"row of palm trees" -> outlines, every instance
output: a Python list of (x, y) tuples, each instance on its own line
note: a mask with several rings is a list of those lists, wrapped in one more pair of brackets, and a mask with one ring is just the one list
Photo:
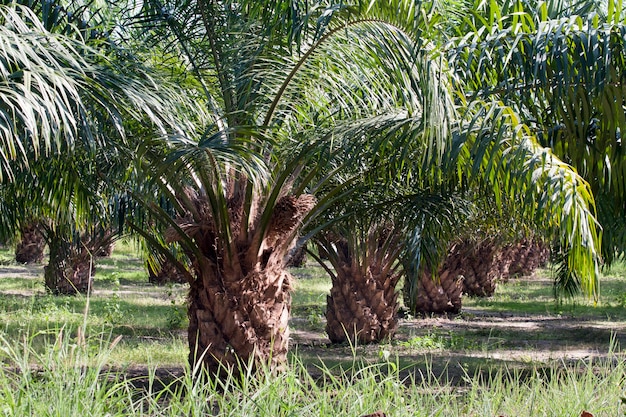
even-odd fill
[[(453, 242), (478, 236), (504, 236), (494, 250), (531, 236), (553, 244), (559, 288), (596, 295), (601, 253), (607, 261), (623, 242), (614, 227), (609, 238), (600, 225), (621, 221), (621, 116), (623, 112), (621, 58), (624, 54), (620, 2), (610, 1), (607, 9), (593, 3), (513, 1), (507, 3), (450, 1), (435, 3), (405, 0), (337, 2), (327, 1), (168, 1), (108, 2), (97, 11), (68, 2), (1, 6), (4, 45), (27, 43), (33, 52), (18, 54), (9, 46), (2, 49), (3, 118), (2, 176), (0, 229), (7, 238), (36, 220), (49, 224), (48, 243), (56, 248), (73, 241), (85, 247), (85, 236), (104, 230), (131, 231), (163, 262), (176, 266), (190, 283), (188, 336), (191, 363), (201, 362), (212, 372), (244, 364), (280, 366), (286, 361), (292, 278), (286, 267), (287, 254), (296, 245), (315, 241), (333, 282), (327, 313), (329, 335), (334, 342), (353, 338), (370, 343), (394, 335), (399, 297), (395, 286), (404, 277), (406, 302), (415, 310), (418, 299), (432, 283), (457, 293), (458, 274), (440, 270)], [(69, 275), (49, 281), (53, 292)]]

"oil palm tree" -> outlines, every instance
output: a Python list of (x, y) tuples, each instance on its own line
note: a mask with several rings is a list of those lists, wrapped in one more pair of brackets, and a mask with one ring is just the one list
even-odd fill
[[(487, 103), (488, 111), (461, 101), (469, 116), (461, 120), (455, 107), (446, 61), (425, 34), (430, 15), (418, 2), (398, 1), (328, 4), (319, 2), (249, 1), (146, 2), (136, 23), (160, 43), (171, 46), (163, 56), (178, 55), (188, 64), (187, 75), (196, 77), (214, 119), (197, 140), (171, 140), (166, 146), (145, 143), (140, 154), (145, 172), (177, 208), (175, 218), (152, 204), (152, 215), (167, 225), (166, 241), (180, 244), (193, 265), (186, 274), (190, 283), (188, 336), (191, 363), (202, 362), (210, 371), (264, 362), (276, 367), (285, 362), (288, 342), (291, 278), (285, 268), (285, 256), (306, 226), (305, 239), (338, 219), (313, 222), (367, 188), (367, 173), (376, 172), (379, 178), (396, 178), (396, 167), (412, 163), (414, 175), (422, 175), (434, 183), (452, 178), (482, 178), (498, 198), (498, 190), (527, 199), (526, 215), (535, 214), (537, 207), (546, 213), (537, 215), (559, 235), (572, 254), (570, 267), (580, 272), (584, 279), (594, 281), (596, 241), (593, 202), (584, 181), (547, 151), (539, 149), (509, 109)], [(229, 152), (247, 153), (249, 157), (225, 164), (221, 158)], [(133, 227), (150, 240), (140, 221), (133, 221)]]
[[(542, 145), (551, 148), (561, 159), (574, 167), (590, 184), (598, 205), (598, 219), (603, 229), (603, 260), (609, 264), (616, 254), (624, 252), (624, 159), (621, 142), (621, 134), (626, 126), (624, 115), (624, 77), (625, 41), (624, 10), (622, 0), (604, 2), (565, 2), (559, 1), (537, 2), (510, 2), (502, 5), (491, 2), (475, 2), (457, 26), (459, 30), (448, 45), (450, 59), (464, 83), (467, 97), (496, 97), (516, 110), (521, 120), (530, 127)], [(580, 285), (578, 277), (565, 273), (557, 277), (556, 288), (572, 294)], [(587, 292), (593, 289), (584, 285)]]
[[(1, 226), (3, 236), (13, 237), (20, 228), (35, 222), (46, 226), (37, 234), (46, 237), (52, 258), (46, 270), (46, 283), (52, 292), (65, 293), (87, 288), (80, 283), (67, 281), (69, 276), (83, 276), (70, 271), (88, 269), (80, 264), (85, 256), (74, 256), (85, 248), (85, 239), (71, 239), (102, 223), (103, 210), (112, 196), (114, 185), (123, 181), (129, 164), (121, 157), (124, 147), (133, 147), (138, 139), (145, 136), (184, 132), (190, 125), (177, 115), (185, 99), (175, 97), (174, 89), (164, 78), (156, 84), (152, 74), (136, 61), (132, 61), (104, 35), (103, 27), (92, 26), (97, 14), (87, 13), (87, 9), (67, 10), (52, 1), (44, 4), (28, 2), (30, 7), (13, 4), (0, 5), (0, 11), (3, 64), (0, 69), (0, 81), (3, 93), (0, 101), (2, 133), (0, 180), (0, 201), (3, 206)], [(81, 10), (93, 18), (91, 24), (84, 21)]]
[[(317, 246), (319, 255), (310, 253), (330, 275), (332, 282), (330, 294), (327, 298), (326, 330), (331, 342), (372, 343), (390, 339), (394, 336), (398, 325), (399, 294), (397, 286), (399, 280), (407, 275), (402, 261), (407, 249), (407, 235), (426, 220), (447, 223), (449, 230), (454, 222), (459, 220), (463, 211), (463, 200), (440, 189), (436, 192), (417, 187), (404, 189), (404, 193), (393, 195), (389, 191), (389, 184), (371, 184), (366, 193), (361, 193), (356, 207), (350, 207), (350, 202), (345, 202), (338, 208), (349, 216), (337, 221), (329, 221), (330, 225), (312, 237)], [(323, 217), (341, 218), (341, 212), (326, 212)], [(368, 204), (364, 204), (368, 198), (372, 200)], [(363, 205), (368, 205), (369, 209), (365, 211)]]
[[(285, 362), (287, 350), (291, 279), (285, 267), (285, 258), (303, 226), (334, 203), (355, 192), (360, 176), (346, 167), (367, 162), (368, 157), (385, 148), (393, 135), (409, 142), (418, 126), (427, 126), (422, 114), (430, 117), (430, 130), (420, 127), (423, 148), (431, 141), (429, 158), (436, 161), (444, 144), (451, 102), (447, 91), (439, 87), (435, 67), (422, 74), (414, 68), (427, 64), (426, 49), (407, 36), (419, 29), (411, 18), (401, 31), (392, 18), (387, 24), (374, 21), (386, 12), (387, 18), (401, 7), (412, 16), (420, 14), (407, 3), (349, 7), (315, 4), (295, 10), (288, 21), (284, 19), (292, 3), (234, 2), (202, 2), (173, 5), (156, 4), (153, 17), (162, 23), (161, 29), (190, 63), (189, 72), (200, 79), (215, 119), (197, 143), (178, 142), (170, 156), (151, 153), (152, 146), (146, 149), (147, 171), (178, 206), (177, 218), (169, 220), (168, 238), (182, 246), (192, 261), (189, 319), (190, 361), (195, 364), (201, 356), (207, 368), (215, 372), (219, 367), (270, 361), (273, 367)], [(254, 152), (256, 169), (219, 164), (208, 151), (227, 143)], [(403, 83), (387, 84), (391, 77)], [(407, 135), (391, 134), (403, 130)]]

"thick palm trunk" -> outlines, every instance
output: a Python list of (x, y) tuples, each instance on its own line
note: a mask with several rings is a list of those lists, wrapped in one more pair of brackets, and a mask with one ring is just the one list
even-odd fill
[(48, 245), (50, 250), (49, 263), (44, 269), (44, 278), (46, 289), (54, 294), (74, 295), (80, 293), (86, 293), (93, 287), (93, 276), (95, 272), (95, 258), (103, 247), (111, 246), (113, 238), (112, 233), (100, 231), (90, 234), (83, 234), (78, 241), (74, 241), (68, 236), (49, 230), (47, 234)]
[[(397, 313), (399, 305), (396, 287), (401, 275), (399, 270), (400, 266), (396, 261), (401, 250), (397, 235), (391, 225), (374, 223), (365, 230), (343, 230), (353, 236), (345, 237), (329, 232), (319, 237), (318, 242), (319, 252), (331, 261), (334, 271), (329, 271), (332, 278), (332, 286), (327, 300), (326, 321), (326, 331), (332, 343), (339, 343), (349, 340), (353, 343), (372, 343), (392, 338), (398, 327)], [(357, 229), (362, 226), (354, 225)]]
[(74, 295), (80, 293), (87, 293), (92, 286), (94, 269), (93, 266), (92, 258), (86, 250), (80, 246), (74, 245), (70, 242), (62, 238), (56, 236), (48, 241), (50, 251), (49, 262), (44, 269), (44, 278), (46, 289), (53, 294), (62, 295)]
[(421, 272), (416, 276), (409, 278), (411, 289), (405, 288), (405, 303), (412, 314), (443, 314), (447, 313), (458, 314), (462, 306), (463, 281), (463, 277), (448, 270), (440, 270), (437, 277), (433, 277), (431, 272), (426, 270)]
[(345, 269), (338, 271), (334, 278), (330, 294), (327, 298), (327, 304), (326, 317), (327, 321), (326, 330), (330, 340), (334, 343), (340, 343), (348, 340), (361, 343), (372, 343), (392, 338), (396, 331), (398, 326), (397, 312), (399, 307), (398, 294), (395, 289), (399, 276), (381, 272), (379, 268), (371, 267), (367, 268), (367, 273), (363, 274), (360, 268), (353, 270), (347, 264)]
[(43, 259), (44, 255), (45, 241), (44, 237), (40, 229), (40, 226), (36, 223), (30, 223), (21, 228), (20, 233), (21, 236), (16, 248), (15, 257), (16, 262), (25, 264), (30, 263), (40, 263)]
[(498, 281), (508, 274), (509, 261), (503, 257), (502, 248), (494, 240), (488, 240), (481, 242), (476, 242), (469, 240), (461, 240), (453, 245), (449, 251), (442, 270), (447, 272), (453, 276), (463, 276), (463, 292), (469, 296), (488, 297), (494, 294)]
[(508, 272), (502, 279), (507, 279), (511, 277), (531, 275), (536, 269), (545, 266), (549, 259), (550, 253), (548, 245), (538, 239), (533, 239), (525, 238), (513, 244), (508, 245), (504, 248), (502, 257), (508, 264)]
[[(204, 214), (200, 217), (190, 214), (179, 220), (180, 226), (197, 245), (198, 250), (194, 253), (185, 247), (192, 262), (193, 272), (188, 301), (190, 361), (193, 366), (200, 361), (210, 374), (219, 374), (224, 371), (266, 365), (274, 369), (286, 363), (289, 335), (288, 322), (291, 305), (291, 277), (285, 266), (285, 258), (296, 237), (296, 233), (302, 219), (314, 205), (314, 199), (306, 194), (298, 197), (287, 196), (278, 200), (273, 209), (271, 217), (264, 227), (260, 227), (261, 216), (255, 216), (252, 222), (242, 222), (243, 199), (234, 197), (229, 202), (230, 230), (234, 233), (229, 240), (222, 239), (213, 220)], [(191, 200), (197, 205), (196, 213), (210, 213), (208, 202), (189, 190)], [(170, 229), (168, 242), (182, 241), (176, 230)]]
[(216, 274), (215, 268), (207, 262), (196, 266), (196, 272), (199, 277), (191, 286), (189, 294), (189, 321), (188, 338), (190, 349), (190, 362), (194, 364), (201, 360), (208, 371), (215, 374), (223, 370), (244, 367), (249, 364), (253, 366), (264, 364), (273, 369), (279, 367), (286, 362), (289, 335), (288, 322), (291, 304), (290, 287), (291, 275), (281, 267), (259, 268), (244, 275), (232, 274)]

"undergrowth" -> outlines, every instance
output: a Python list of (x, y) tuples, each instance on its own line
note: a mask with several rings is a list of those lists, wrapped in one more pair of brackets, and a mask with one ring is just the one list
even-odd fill
[(200, 376), (200, 371), (187, 368), (181, 377), (160, 381), (156, 376), (156, 368), (152, 367), (141, 377), (129, 377), (123, 370), (113, 371), (107, 368), (108, 357), (117, 349), (119, 338), (112, 339), (105, 334), (86, 337), (79, 332), (71, 335), (62, 330), (48, 335), (46, 349), (33, 349), (31, 342), (37, 334), (15, 341), (0, 336), (0, 360), (4, 365), (0, 370), (0, 414), (6, 416), (272, 416), (359, 416), (381, 410), (388, 416), (579, 416), (584, 409), (596, 417), (624, 415), (623, 391), (626, 368), (622, 354), (612, 351), (605, 359), (567, 364), (547, 369), (508, 370), (504, 368), (490, 374), (466, 375), (462, 386), (454, 385), (433, 375), (405, 373), (391, 358), (382, 358), (378, 363), (362, 364), (340, 374), (321, 365), (317, 373), (309, 373), (295, 355), (285, 372), (275, 373), (262, 370), (253, 375), (237, 375), (218, 380)]

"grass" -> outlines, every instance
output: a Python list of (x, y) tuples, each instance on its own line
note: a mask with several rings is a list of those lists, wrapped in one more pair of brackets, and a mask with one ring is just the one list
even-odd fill
[[(62, 329), (68, 334), (75, 334), (84, 324), (88, 334), (101, 333), (123, 336), (116, 349), (109, 357), (113, 365), (122, 366), (153, 363), (163, 366), (183, 364), (187, 359), (186, 344), (183, 339), (187, 323), (185, 301), (186, 288), (180, 285), (160, 287), (148, 283), (147, 275), (131, 244), (120, 243), (112, 257), (98, 259), (94, 281), (95, 290), (89, 301), (89, 309), (86, 317), (87, 298), (83, 296), (70, 297), (45, 294), (43, 280), (43, 269), (39, 267), (36, 274), (32, 273), (33, 269), (4, 261), (6, 278), (0, 279), (0, 329), (9, 339), (20, 339), (26, 335), (54, 333)], [(32, 341), (33, 347), (42, 346), (44, 337), (37, 337)], [(0, 260), (11, 256), (8, 250), (0, 251)], [(16, 277), (9, 276), (12, 270)]]
[[(603, 275), (601, 297), (597, 305), (583, 297), (554, 302), (549, 271), (542, 271), (535, 279), (514, 280), (499, 286), (495, 295), (488, 299), (464, 299), (464, 313), (450, 319), (428, 318), (405, 320), (395, 340), (372, 346), (330, 346), (311, 343), (293, 347), (287, 372), (276, 375), (262, 374), (238, 384), (233, 380), (200, 384), (185, 367), (187, 361), (185, 285), (159, 287), (149, 284), (143, 266), (130, 244), (118, 245), (112, 257), (98, 260), (94, 291), (86, 314), (87, 297), (54, 297), (44, 292), (42, 271), (13, 264), (11, 251), (0, 249), (0, 268), (5, 277), (0, 282), (0, 359), (5, 365), (0, 371), (0, 415), (179, 416), (183, 415), (258, 416), (359, 416), (382, 409), (389, 416), (505, 416), (522, 415), (577, 416), (585, 409), (597, 416), (625, 415), (620, 399), (624, 394), (625, 361), (618, 346), (625, 336), (613, 330), (626, 328), (626, 265), (620, 263)], [(295, 277), (291, 326), (296, 334), (313, 335), (324, 341), (324, 308), (331, 281), (318, 266), (294, 269)], [(547, 344), (573, 349), (601, 348), (604, 353), (577, 361), (555, 358), (537, 359), (534, 355)], [(537, 328), (510, 325), (523, 322), (525, 317), (542, 320)], [(581, 326), (557, 327), (564, 317)], [(175, 372), (158, 383), (162, 369)], [(485, 315), (503, 319), (481, 324)]]
[(154, 368), (141, 380), (111, 370), (107, 367), (118, 340), (105, 337), (73, 338), (61, 332), (47, 344), (42, 354), (28, 343), (0, 338), (0, 358), (6, 365), (0, 369), (0, 413), (6, 416), (36, 415), (41, 416), (218, 416), (359, 416), (381, 410), (389, 416), (536, 416), (579, 416), (584, 409), (596, 416), (618, 416), (624, 413), (622, 402), (625, 369), (623, 361), (611, 356), (601, 363), (580, 363), (573, 367), (566, 364), (551, 369), (499, 370), (486, 379), (480, 374), (466, 374), (466, 388), (459, 389), (430, 371), (418, 378), (413, 375), (403, 376), (398, 363), (384, 358), (374, 364), (362, 364), (339, 374), (323, 366), (314, 378), (302, 364), (295, 358), (285, 372), (276, 375), (262, 371), (252, 376), (228, 378), (220, 381), (194, 376), (190, 369), (180, 377), (160, 382)]

